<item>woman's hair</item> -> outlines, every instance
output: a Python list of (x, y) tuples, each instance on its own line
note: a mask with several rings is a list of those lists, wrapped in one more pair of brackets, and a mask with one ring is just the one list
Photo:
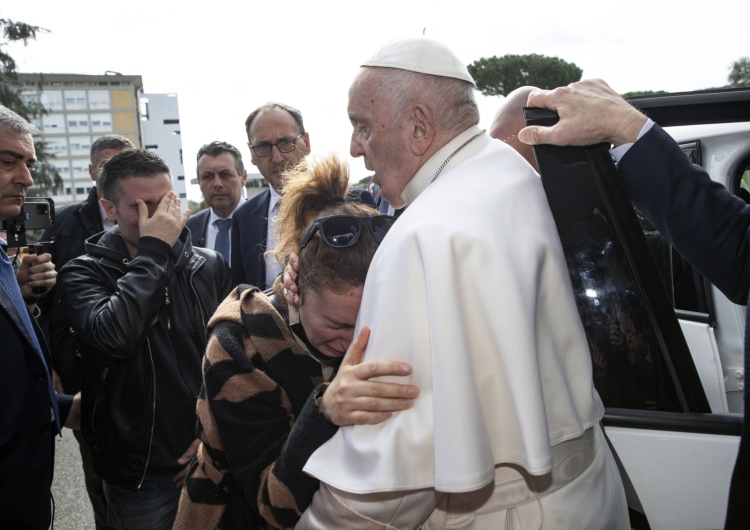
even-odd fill
[(378, 210), (360, 202), (358, 194), (350, 192), (349, 171), (348, 164), (333, 154), (322, 158), (305, 160), (284, 174), (283, 197), (275, 226), (279, 242), (278, 246), (270, 252), (283, 263), (291, 251), (299, 254), (299, 266), (298, 285), (301, 298), (307, 290), (318, 293), (327, 290), (339, 293), (364, 284), (368, 269), (378, 245), (367, 228), (363, 227), (360, 239), (355, 245), (345, 248), (334, 248), (324, 242), (319, 230), (300, 253), (301, 242), (317, 218), (338, 214), (366, 217), (379, 215)]

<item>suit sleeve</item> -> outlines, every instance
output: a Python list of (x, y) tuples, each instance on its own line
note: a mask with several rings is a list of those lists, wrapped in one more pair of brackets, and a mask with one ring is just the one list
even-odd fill
[(750, 255), (748, 244), (750, 233), (750, 206), (719, 183), (712, 181), (704, 169), (691, 163), (671, 137), (655, 124), (650, 131), (634, 144), (621, 160), (619, 169), (633, 203), (659, 230), (680, 253), (683, 257), (720, 289), (729, 299), (738, 304), (746, 304), (750, 283)]

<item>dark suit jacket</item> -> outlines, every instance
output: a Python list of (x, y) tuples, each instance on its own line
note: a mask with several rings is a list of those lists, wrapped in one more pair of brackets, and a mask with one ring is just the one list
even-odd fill
[(234, 280), (236, 284), (246, 283), (256, 286), (263, 290), (267, 288), (265, 278), (266, 271), (264, 256), (268, 226), (267, 217), (271, 194), (268, 188), (238, 207), (233, 214), (231, 241), (231, 267)]
[[(271, 194), (270, 190), (266, 189), (236, 209), (233, 215), (231, 242), (231, 265), (233, 277), (236, 284), (246, 283), (256, 286), (263, 290), (269, 287), (265, 282), (266, 269), (264, 256), (268, 226), (267, 217)], [(372, 197), (368, 192), (360, 188), (352, 188), (351, 193), (364, 203), (375, 207)]]
[[(660, 231), (681, 254), (689, 262), (723, 292), (729, 299), (738, 304), (747, 304), (750, 290), (750, 206), (719, 183), (712, 181), (703, 168), (691, 164), (679, 146), (656, 124), (646, 135), (635, 143), (620, 161), (619, 168), (633, 203)], [(746, 386), (744, 394), (744, 416), (740, 446), (731, 484), (726, 529), (747, 528), (750, 516), (750, 395)], [(750, 373), (750, 311), (746, 323), (745, 356), (745, 373)]]
[(211, 211), (210, 207), (209, 207), (189, 217), (186, 226), (190, 231), (193, 245), (199, 247), (205, 247), (209, 220)]
[[(4, 288), (0, 284), (0, 332), (2, 369), (0, 367), (0, 435), (0, 528), (20, 528), (47, 529), (51, 520), (50, 496), (53, 468), (55, 425), (51, 422), (48, 383), (43, 364), (36, 353), (18, 312)], [(62, 424), (68, 414), (72, 400), (71, 396), (57, 395)], [(48, 366), (50, 361), (44, 338), (39, 327), (33, 322), (34, 330), (42, 347)]]

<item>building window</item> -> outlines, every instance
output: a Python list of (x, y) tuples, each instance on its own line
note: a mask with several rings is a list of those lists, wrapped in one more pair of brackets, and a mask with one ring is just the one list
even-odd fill
[(163, 122), (165, 125), (168, 124), (179, 124), (179, 119), (164, 119)]
[(45, 109), (50, 110), (56, 110), (60, 111), (63, 110), (63, 99), (62, 92), (58, 90), (44, 90), (41, 95), (41, 102)]
[(28, 106), (34, 106), (40, 104), (39, 94), (37, 92), (27, 91), (23, 91), (20, 96), (23, 103)]
[(146, 144), (145, 149), (151, 150), (154, 150), (158, 149), (158, 145), (147, 145)]
[(76, 193), (77, 195), (81, 195), (85, 193), (85, 188), (83, 187), (76, 187)]
[(78, 132), (89, 132), (89, 119), (87, 114), (68, 114), (68, 128), (69, 132), (73, 133)]
[(180, 181), (184, 181), (185, 179), (184, 175), (181, 175), (177, 177), (177, 180)]
[(86, 90), (65, 90), (65, 105), (67, 110), (85, 110), (87, 107)]
[(86, 136), (71, 136), (69, 139), (70, 148), (70, 152), (71, 156), (85, 156), (89, 155), (90, 151), (91, 143), (90, 137)]
[(54, 155), (59, 156), (68, 156), (69, 153), (68, 148), (68, 144), (64, 138), (51, 137), (45, 140), (48, 147)]
[(179, 198), (183, 199), (187, 197), (186, 193), (180, 193), (179, 196)]
[(64, 116), (61, 114), (50, 114), (42, 117), (42, 132), (47, 133), (65, 133), (66, 129)]
[(88, 171), (89, 159), (76, 159), (72, 160), (73, 172), (74, 178), (85, 178), (90, 177)]
[(148, 98), (140, 98), (140, 112), (142, 121), (147, 121), (150, 119), (149, 108), (149, 102)]
[(89, 104), (89, 108), (96, 110), (97, 109), (109, 109), (111, 104), (110, 103), (110, 92), (107, 90), (88, 90)]
[(91, 114), (91, 120), (92, 132), (110, 132), (113, 130), (112, 123), (112, 118), (111, 114), (107, 113), (99, 113), (95, 114)]

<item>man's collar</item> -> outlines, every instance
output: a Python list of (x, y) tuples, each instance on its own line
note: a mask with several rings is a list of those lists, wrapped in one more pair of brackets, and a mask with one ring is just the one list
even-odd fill
[(246, 199), (241, 197), (234, 209), (229, 216), (225, 218), (218, 216), (215, 212), (212, 207), (209, 207), (209, 215), (208, 224), (211, 225), (217, 220), (222, 219), (231, 219), (234, 213), (237, 209)]
[(269, 184), (269, 190), (271, 195), (270, 200), (269, 207), (269, 211), (271, 211), (277, 202), (281, 199), (281, 195), (271, 186)]
[[(446, 171), (462, 160), (466, 159), (488, 143), (490, 139), (485, 135), (480, 135), (483, 131), (475, 124), (455, 137), (434, 154), (417, 172), (413, 178), (409, 181), (401, 194), (401, 199), (407, 204), (411, 204), (441, 172)], [(483, 138), (478, 138), (458, 151), (462, 146), (477, 136), (483, 136)]]

